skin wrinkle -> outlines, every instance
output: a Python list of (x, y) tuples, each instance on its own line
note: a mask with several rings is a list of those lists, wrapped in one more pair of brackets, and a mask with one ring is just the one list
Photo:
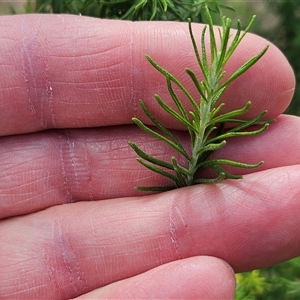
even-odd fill
[(190, 233), (190, 229), (188, 223), (188, 219), (186, 218), (186, 214), (181, 211), (179, 207), (176, 206), (175, 209), (179, 218), (180, 221), (183, 226), (185, 235), (187, 240), (189, 240), (189, 244), (196, 246), (194, 241)]
[[(51, 260), (48, 254), (49, 251), (46, 251), (47, 248), (44, 248), (42, 252), (42, 256), (46, 271), (45, 273), (47, 278), (48, 278), (48, 282), (51, 282), (54, 290), (53, 291), (57, 298), (62, 298), (61, 290), (60, 288), (59, 281), (57, 281), (57, 277), (55, 275), (56, 271), (55, 266), (54, 264), (51, 264)], [(53, 223), (52, 230), (54, 226), (54, 224)]]
[[(39, 73), (37, 65), (46, 72), (45, 60), (45, 56), (39, 55), (37, 49), (39, 45), (39, 34), (40, 30), (41, 18), (38, 18), (36, 29), (33, 33), (24, 26), (23, 27), (24, 32), (23, 32), (22, 36), (24, 36), (23, 43), (23, 47), (20, 48), (25, 50), (24, 71), (25, 75), (27, 72), (27, 81), (30, 87), (28, 90), (28, 99), (31, 110), (33, 115), (36, 119), (41, 128), (45, 129), (48, 127), (44, 112), (46, 111), (44, 105), (48, 95), (47, 85), (46, 78), (43, 78), (42, 73), (43, 72)], [(42, 84), (38, 81), (40, 80), (44, 81), (44, 85), (40, 86)], [(24, 18), (22, 21), (23, 25), (26, 24)]]
[[(56, 125), (55, 116), (53, 102), (53, 87), (49, 77), (49, 61), (48, 63), (49, 58), (47, 55), (44, 57), (45, 67), (45, 85), (47, 98), (47, 102), (49, 107), (49, 111), (51, 118), (51, 124), (55, 129)], [(46, 36), (46, 41), (47, 47), (49, 44)]]
[(53, 239), (53, 247), (46, 247), (43, 249), (50, 249), (48, 252), (49, 257), (45, 261), (47, 264), (47, 270), (50, 270), (50, 274), (54, 282), (55, 291), (58, 291), (57, 299), (65, 299), (70, 297), (70, 295), (75, 296), (82, 294), (88, 290), (86, 279), (85, 279), (79, 263), (80, 259), (76, 256), (76, 252), (73, 248), (72, 244), (69, 238), (69, 230), (62, 219), (57, 216), (54, 221), (52, 229)]
[[(26, 17), (22, 17), (21, 22), (22, 37), (21, 40), (22, 46), (20, 50), (22, 54), (21, 57), (24, 81), (26, 86), (27, 100), (31, 111), (31, 115), (35, 118), (40, 127), (43, 129), (56, 126), (53, 102), (53, 87), (49, 77), (49, 57), (44, 54), (39, 54), (38, 48), (42, 47), (45, 52), (49, 47), (47, 36), (41, 41), (40, 38), (41, 18), (37, 18), (37, 24), (33, 33), (31, 26), (29, 31), (27, 27)], [(49, 115), (50, 120), (47, 119)]]
[[(169, 213), (170, 227), (170, 233), (171, 241), (176, 253), (177, 259), (181, 259), (185, 256), (181, 253), (184, 252), (185, 246), (183, 245), (189, 245), (190, 248), (195, 248), (196, 246), (195, 242), (190, 233), (190, 228), (189, 228), (187, 215), (188, 211), (185, 202), (181, 202), (179, 198), (172, 198), (170, 205)], [(184, 207), (179, 206), (178, 203), (183, 203)]]
[(93, 188), (91, 178), (91, 168), (92, 170), (90, 156), (88, 152), (88, 142), (85, 136), (84, 143), (84, 157), (87, 173), (88, 171), (88, 190), (89, 200), (92, 201), (94, 200), (93, 192)]
[[(75, 55), (77, 49), (77, 45), (79, 38), (79, 29), (82, 25), (83, 24), (83, 20), (81, 18), (77, 18), (79, 19), (76, 19), (76, 32), (74, 40), (75, 40), (74, 44), (75, 44), (73, 48), (72, 47), (73, 53), (73, 57), (72, 55), (73, 61), (73, 71), (74, 73), (77, 71), (76, 68), (76, 63), (75, 58), (76, 60), (78, 59), (77, 55)], [(88, 61), (92, 61), (92, 58), (90, 54), (91, 54), (89, 49), (91, 48), (87, 46), (86, 48), (88, 52), (86, 55), (87, 55)], [(89, 121), (88, 123), (88, 119), (85, 114), (84, 118), (85, 122), (85, 126), (88, 127)], [(73, 82), (74, 86), (74, 91), (77, 87), (75, 84), (75, 82)], [(86, 98), (83, 99), (84, 104), (86, 104)], [(85, 43), (87, 44), (87, 38), (84, 38)], [(82, 58), (83, 57), (81, 53), (80, 58)], [(82, 68), (78, 71), (82, 72)], [(85, 23), (84, 25), (86, 25), (86, 20)], [(91, 71), (89, 68), (89, 72)], [(91, 38), (90, 35), (89, 38)], [(75, 79), (75, 77), (72, 78)]]
[(78, 188), (79, 182), (79, 178), (77, 168), (77, 163), (75, 155), (75, 149), (74, 151), (75, 145), (75, 141), (73, 138), (71, 141), (69, 134), (66, 135), (67, 139), (68, 153), (70, 157), (69, 160), (70, 160), (71, 170), (70, 174), (74, 174), (74, 185), (77, 189)]
[[(80, 19), (76, 19), (77, 23), (76, 29), (75, 32), (74, 30), (75, 34), (72, 47), (71, 46), (72, 52), (72, 72), (74, 75), (77, 71), (81, 72), (81, 76), (82, 76), (82, 71), (83, 71), (80, 67), (80, 70), (77, 70), (76, 65), (77, 60), (84, 57), (82, 55), (81, 53), (79, 57), (77, 53), (77, 52), (79, 36), (79, 29), (82, 24), (81, 23), (82, 20)], [(74, 76), (72, 76), (72, 82), (74, 90), (77, 90), (79, 85), (81, 84), (82, 77), (79, 82), (76, 82), (76, 77)], [(85, 126), (88, 127), (88, 121), (86, 117), (87, 116), (84, 116)], [(88, 60), (90, 61), (91, 59), (89, 54), (90, 54), (90, 51), (88, 50), (89, 52), (87, 55)], [(88, 38), (84, 38), (83, 39), (86, 43), (87, 39)], [(80, 115), (80, 113), (78, 110), (78, 115)], [(89, 47), (87, 47), (85, 48), (89, 49)], [(83, 101), (84, 102), (85, 102), (84, 98)]]
[(128, 26), (130, 33), (129, 48), (130, 68), (129, 67), (130, 73), (130, 95), (129, 106), (132, 107), (132, 116), (135, 117), (139, 118), (139, 114), (140, 110), (138, 105), (137, 92), (136, 93), (138, 84), (135, 84), (135, 79), (137, 75), (142, 75), (137, 66), (137, 62), (136, 62), (138, 58), (134, 54), (134, 47), (135, 33), (136, 29), (135, 22), (126, 22), (127, 27)]
[(177, 259), (181, 259), (182, 257), (179, 250), (178, 239), (177, 235), (176, 234), (175, 224), (174, 220), (171, 219), (170, 222), (170, 228), (171, 242), (174, 248), (176, 253)]
[(30, 85), (28, 84), (29, 80), (29, 75), (30, 71), (32, 74), (32, 69), (31, 62), (29, 58), (28, 50), (27, 48), (26, 37), (27, 29), (26, 31), (24, 27), (25, 27), (26, 23), (25, 19), (22, 19), (21, 22), (22, 39), (21, 42), (22, 42), (21, 53), (22, 68), (25, 86), (27, 87), (27, 101), (28, 101), (31, 112), (31, 113), (34, 117), (36, 113), (35, 108), (32, 102), (30, 94), (31, 93), (30, 89)]
[[(78, 35), (79, 25), (80, 27), (79, 22), (83, 21), (79, 18), (77, 20), (76, 18), (77, 24), (78, 25), (73, 27), (75, 27), (75, 30), (73, 30), (73, 42), (71, 47), (72, 51), (71, 50), (72, 56), (72, 71), (70, 72), (74, 73), (76, 70), (76, 60), (75, 62), (76, 57), (75, 52), (76, 54), (77, 47)], [(72, 75), (71, 83), (73, 86), (74, 90), (76, 90), (75, 76), (74, 78)], [(76, 174), (75, 175), (76, 177)]]
[(69, 180), (67, 174), (65, 158), (64, 151), (64, 146), (65, 144), (64, 139), (64, 135), (60, 135), (59, 137), (60, 143), (60, 150), (59, 152), (60, 156), (61, 172), (63, 184), (65, 192), (65, 197), (67, 201), (68, 204), (68, 202), (70, 203), (74, 202), (73, 199), (70, 189)]
[(178, 241), (177, 230), (176, 222), (174, 216), (174, 206), (176, 206), (176, 201), (172, 201), (172, 203), (170, 206), (169, 216), (170, 226), (170, 234), (171, 242), (174, 248), (177, 258), (177, 259), (181, 259), (182, 257), (181, 253), (180, 253)]
[[(79, 142), (75, 142), (76, 140), (76, 133), (73, 137), (69, 130), (64, 130), (58, 138), (59, 142), (59, 149), (61, 172), (65, 192), (65, 196), (67, 201), (62, 202), (67, 203), (78, 201), (78, 197), (80, 198), (81, 188), (84, 185), (87, 189), (85, 193), (87, 192), (89, 200), (94, 200), (93, 191), (92, 177), (91, 170), (92, 170), (89, 151), (88, 143), (85, 136), (83, 140)], [(75, 192), (78, 196), (74, 197)]]

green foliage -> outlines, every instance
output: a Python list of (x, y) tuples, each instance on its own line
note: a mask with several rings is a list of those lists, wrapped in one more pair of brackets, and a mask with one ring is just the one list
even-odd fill
[[(279, 17), (280, 21), (276, 28), (270, 32), (268, 32), (268, 37), (275, 42), (274, 43), (278, 45), (285, 54), (292, 65), (295, 72), (297, 82), (300, 82), (300, 61), (299, 57), (300, 49), (300, 1), (296, 0), (284, 0), (280, 1), (271, 1), (268, 7), (269, 9), (274, 11), (277, 16)], [(296, 114), (294, 115), (300, 115), (300, 105), (299, 101), (300, 97), (300, 86), (296, 86), (294, 99), (291, 104), (286, 113)]]
[[(172, 156), (170, 161), (161, 161), (147, 154), (134, 143), (129, 141), (129, 144), (140, 157), (137, 161), (147, 168), (172, 180), (172, 185), (164, 186), (136, 187), (140, 190), (149, 191), (160, 191), (202, 183), (217, 183), (225, 179), (239, 179), (243, 177), (228, 172), (223, 166), (228, 165), (241, 168), (257, 168), (262, 162), (255, 164), (248, 164), (226, 159), (208, 159), (211, 153), (224, 147), (228, 138), (243, 136), (257, 135), (266, 130), (270, 121), (260, 121), (266, 110), (247, 122), (241, 116), (249, 110), (251, 102), (246, 103), (244, 107), (226, 113), (222, 113), (225, 104), (220, 101), (221, 97), (229, 85), (233, 81), (246, 71), (261, 58), (263, 54), (267, 51), (267, 47), (235, 71), (229, 78), (225, 79), (225, 68), (226, 64), (248, 31), (254, 19), (250, 23), (243, 33), (241, 29), (241, 23), (237, 24), (238, 29), (233, 37), (232, 41), (229, 45), (229, 37), (231, 37), (231, 19), (222, 17), (222, 27), (219, 31), (220, 47), (217, 46), (215, 34), (213, 28), (213, 22), (207, 5), (204, 13), (209, 25), (204, 27), (201, 37), (201, 51), (199, 51), (189, 22), (190, 34), (195, 55), (200, 69), (204, 77), (203, 81), (199, 81), (194, 72), (189, 69), (185, 69), (199, 93), (195, 99), (178, 79), (156, 63), (153, 59), (147, 56), (148, 61), (166, 78), (166, 83), (170, 94), (177, 109), (176, 111), (170, 106), (157, 94), (154, 97), (163, 110), (185, 126), (189, 133), (191, 144), (191, 149), (185, 149), (181, 142), (151, 114), (144, 102), (140, 101), (142, 109), (158, 130), (154, 130), (147, 126), (137, 118), (132, 119), (142, 130), (172, 147), (185, 159), (185, 165), (179, 164), (179, 157)], [(193, 107), (193, 111), (187, 112), (179, 96), (175, 91), (174, 86), (183, 93)], [(198, 178), (199, 172), (208, 168), (214, 170), (216, 174), (215, 178)], [(208, 60), (207, 49), (205, 39), (207, 29), (210, 37), (210, 54)], [(225, 124), (235, 124), (231, 128), (226, 130)], [(252, 125), (259, 125), (260, 129), (252, 129)]]
[(299, 257), (283, 263), (267, 268), (260, 270), (255, 270), (251, 272), (236, 274), (237, 287), (235, 300), (278, 300), (276, 299), (285, 300), (293, 300), (300, 299), (300, 257)]
[[(231, 7), (223, 3), (225, 1), (209, 0), (127, 0), (37, 0), (34, 11), (41, 13), (62, 13), (79, 14), (103, 18), (114, 19), (137, 20), (172, 20), (185, 21), (189, 18), (192, 18), (194, 22), (201, 22), (203, 19), (202, 12), (204, 5), (208, 5), (210, 10), (215, 12), (220, 13), (220, 8), (224, 8), (233, 10)], [(31, 1), (29, 0), (27, 4), (31, 7)]]
[(236, 299), (250, 300), (254, 300), (265, 292), (268, 287), (268, 285), (266, 282), (266, 278), (262, 277), (261, 274), (260, 270), (253, 270), (255, 271), (245, 273), (243, 274), (236, 274), (237, 287), (236, 292)]
[[(257, 20), (252, 28), (253, 32), (264, 37), (269, 40), (282, 50), (289, 61), (293, 68), (296, 76), (296, 82), (300, 82), (300, 62), (299, 58), (300, 48), (300, 0), (261, 0), (256, 2), (252, 1), (241, 1), (235, 2), (231, 0), (226, 0), (225, 2), (230, 4), (234, 2), (234, 8), (239, 11), (239, 16), (244, 20), (248, 18), (250, 14), (257, 14), (258, 16)], [(294, 97), (291, 104), (286, 112), (290, 114), (300, 115), (300, 85), (296, 86)], [(229, 13), (231, 17), (235, 18), (234, 14)]]

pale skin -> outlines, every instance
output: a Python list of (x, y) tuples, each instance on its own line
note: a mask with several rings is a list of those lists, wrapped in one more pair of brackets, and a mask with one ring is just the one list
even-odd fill
[[(291, 100), (295, 85), (292, 69), (280, 51), (273, 44), (259, 62), (230, 87), (224, 96), (227, 110), (241, 107), (250, 99), (254, 106), (245, 118), (254, 116), (264, 109), (268, 110), (267, 118), (278, 118), (263, 135), (250, 138), (236, 138), (216, 155), (250, 163), (265, 160), (264, 165), (256, 170), (236, 170), (241, 174), (245, 174), (244, 179), (236, 181), (229, 180), (217, 185), (201, 185), (150, 195), (134, 190), (135, 185), (151, 185), (166, 182), (137, 163), (135, 154), (126, 142), (132, 140), (155, 156), (169, 158), (171, 153), (170, 149), (142, 133), (131, 121), (132, 115), (145, 119), (137, 103), (140, 98), (172, 129), (182, 129), (158, 110), (152, 95), (157, 92), (168, 101), (164, 79), (147, 62), (143, 55), (149, 54), (160, 64), (180, 78), (188, 87), (193, 88), (184, 72), (184, 67), (197, 68), (193, 54), (186, 23), (129, 22), (100, 20), (77, 16), (29, 15), (0, 17), (0, 162), (0, 299), (164, 299), (233, 299), (235, 287), (234, 273), (268, 266), (300, 255), (300, 165), (300, 118), (291, 116), (281, 115)], [(228, 65), (228, 73), (232, 72), (249, 58), (259, 52), (268, 42), (257, 36), (248, 34)], [(202, 26), (194, 25), (195, 35), (199, 36)], [(179, 132), (182, 139), (188, 142), (186, 132)]]

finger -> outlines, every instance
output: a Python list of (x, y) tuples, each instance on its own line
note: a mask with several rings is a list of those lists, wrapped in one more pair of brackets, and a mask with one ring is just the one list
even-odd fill
[[(184, 69), (191, 68), (201, 77), (193, 51), (186, 23), (161, 22), (132, 22), (101, 20), (79, 16), (49, 15), (18, 15), (1, 17), (0, 22), (0, 37), (2, 46), (0, 51), (0, 117), (2, 124), (0, 134), (7, 135), (30, 132), (53, 128), (90, 127), (133, 123), (130, 118), (141, 115), (138, 103), (138, 99), (144, 99), (153, 113), (164, 121), (166, 125), (175, 128), (182, 128), (158, 109), (153, 99), (153, 93), (159, 93), (165, 101), (171, 102), (164, 78), (145, 59), (146, 53), (180, 79), (198, 100), (196, 90)], [(224, 98), (226, 110), (243, 107), (249, 99), (253, 104), (251, 112), (244, 117), (254, 116), (267, 108), (269, 117), (275, 117), (285, 110), (291, 99), (295, 84), (293, 72), (285, 57), (273, 44), (262, 59), (228, 89)], [(261, 51), (269, 42), (257, 36), (248, 34), (226, 67), (227, 75), (231, 74), (248, 59)], [(202, 25), (194, 24), (195, 36), (200, 36)], [(186, 105), (187, 99), (181, 99)]]
[(156, 195), (105, 201), (82, 202), (53, 207), (37, 213), (17, 218), (12, 218), (2, 221), (0, 231), (1, 242), (0, 247), (0, 294), (12, 299), (42, 298), (44, 294), (53, 299), (65, 299), (78, 296), (111, 283), (140, 274), (165, 263), (180, 259), (201, 255), (215, 256), (226, 261), (238, 272), (269, 266), (291, 258), (300, 255), (300, 232), (299, 219), (300, 209), (299, 194), (300, 166), (296, 165), (249, 174), (242, 181), (230, 181), (216, 185), (194, 186)]
[[(135, 186), (170, 185), (171, 181), (145, 168), (136, 161), (136, 155), (126, 142), (130, 139), (134, 141), (145, 151), (157, 158), (169, 161), (172, 154), (180, 159), (177, 153), (171, 151), (169, 146), (141, 134), (139, 129), (132, 127), (118, 127), (93, 130), (59, 131), (13, 137), (2, 138), (0, 153), (2, 163), (0, 167), (0, 188), (1, 192), (0, 209), (0, 218), (29, 213), (60, 204), (88, 200), (97, 200), (118, 197), (145, 195), (135, 190)], [(244, 174), (277, 167), (300, 164), (300, 155), (298, 150), (300, 146), (300, 118), (291, 116), (281, 116), (267, 131), (260, 136), (236, 138), (228, 141), (227, 145), (212, 157), (225, 158), (247, 163), (257, 163), (263, 159), (264, 163), (260, 168), (252, 169), (226, 168), (235, 174)], [(178, 132), (180, 139), (184, 141), (188, 148), (188, 138), (184, 132)], [(211, 177), (211, 173), (207, 170), (202, 176)], [(287, 155), (287, 148), (294, 155)]]
[(186, 259), (163, 265), (139, 275), (110, 285), (81, 296), (75, 299), (229, 299), (234, 299), (235, 289), (235, 279), (234, 274), (228, 264), (219, 259), (211, 257), (195, 257)]

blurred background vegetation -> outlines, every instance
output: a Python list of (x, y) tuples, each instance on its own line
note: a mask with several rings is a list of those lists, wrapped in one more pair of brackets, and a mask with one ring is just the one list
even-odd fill
[[(190, 0), (133, 0), (129, 1), (125, 0), (32, 0), (7, 1), (0, 0), (0, 15), (27, 13), (62, 13), (79, 14), (102, 18), (138, 20), (174, 20), (183, 21), (190, 16), (194, 22), (202, 22), (201, 7), (206, 1), (212, 10), (217, 10), (216, 2), (221, 6), (232, 6), (236, 12), (229, 9), (222, 13), (230, 17), (235, 21), (238, 17), (244, 24), (248, 24), (252, 15), (256, 13), (257, 17), (251, 31), (266, 38), (279, 47), (289, 60), (294, 70), (298, 83), (300, 76), (300, 25), (300, 0), (270, 0), (240, 1)], [(265, 269), (242, 273), (236, 275), (237, 283), (236, 299), (249, 300), (283, 300), (300, 299), (300, 257)], [(300, 86), (297, 86), (293, 100), (286, 113), (300, 116)]]

